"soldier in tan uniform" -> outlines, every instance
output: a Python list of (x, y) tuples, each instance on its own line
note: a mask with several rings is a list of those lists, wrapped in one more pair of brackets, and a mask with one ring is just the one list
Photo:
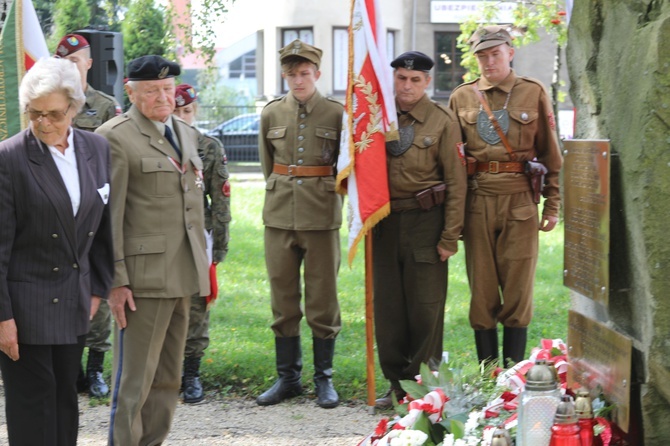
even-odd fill
[[(229, 233), (229, 224), (231, 220), (229, 175), (225, 150), (219, 140), (199, 133), (198, 144), (198, 153), (203, 162), (205, 221), (205, 227), (208, 233), (208, 255), (211, 256), (210, 263), (211, 294), (205, 297), (196, 295), (192, 297), (189, 318), (189, 325), (184, 358), (184, 374), (182, 382), (183, 397), (184, 403), (197, 403), (205, 399), (199, 373), (201, 359), (209, 344), (209, 307), (217, 297), (216, 266), (224, 260), (228, 251)], [(197, 92), (190, 84), (181, 84), (176, 87), (176, 106), (174, 114), (190, 125), (194, 125), (197, 112)]]
[[(67, 59), (75, 64), (79, 72), (86, 100), (84, 105), (73, 121), (72, 127), (93, 132), (105, 122), (120, 114), (121, 108), (114, 98), (91, 87), (87, 82), (87, 74), (92, 65), (91, 52), (89, 43), (83, 36), (76, 34), (68, 34), (61, 39), (56, 49), (56, 57)], [(78, 381), (79, 391), (87, 390), (91, 397), (103, 397), (108, 394), (109, 388), (103, 377), (104, 354), (111, 349), (110, 335), (111, 331), (111, 315), (107, 301), (102, 299), (99, 308), (91, 322), (91, 327), (86, 340), (86, 347), (88, 347), (88, 354), (85, 373), (81, 369)]]
[(143, 56), (129, 62), (126, 89), (132, 105), (128, 112), (107, 122), (96, 131), (110, 141), (112, 166), (111, 207), (115, 265), (114, 282), (109, 298), (109, 305), (115, 320), (114, 351), (109, 446), (160, 445), (168, 435), (178, 399), (191, 296), (207, 296), (210, 291), (204, 229), (202, 162), (197, 152), (198, 132), (182, 121), (172, 117), (175, 105), (175, 77), (180, 74), (180, 66), (159, 56)]
[(340, 103), (324, 97), (316, 90), (322, 51), (297, 39), (280, 50), (282, 76), (287, 82), (290, 90), (287, 95), (268, 104), (262, 111), (259, 139), (259, 149), (263, 173), (266, 179), (266, 193), (263, 214), (265, 228), (265, 255), (271, 290), (271, 303), (274, 320), (272, 328), (275, 335), (276, 365), (279, 378), (271, 388), (257, 398), (258, 405), (271, 405), (302, 393), (301, 377), (302, 363), (300, 336), (300, 322), (303, 316), (300, 303), (302, 295), (300, 269), (304, 266), (304, 301), (305, 315), (313, 335), (314, 379), (318, 405), (325, 408), (337, 407), (339, 399), (332, 383), (332, 365), (336, 338), (342, 326), (337, 296), (336, 279), (340, 262), (341, 197), (335, 193), (335, 167), (339, 151), (343, 107)]
[[(461, 85), (452, 93), (449, 106), (458, 115), (468, 156), (476, 160), (469, 181), (464, 237), (468, 277), (471, 290), (470, 322), (474, 331), (478, 357), (481, 362), (499, 362), (497, 324), (503, 324), (503, 357), (506, 367), (525, 358), (527, 328), (531, 320), (534, 277), (538, 253), (538, 231), (551, 231), (557, 223), (560, 203), (559, 176), (562, 160), (557, 139), (551, 102), (542, 84), (533, 79), (518, 76), (510, 66), (514, 53), (511, 36), (502, 26), (488, 26), (480, 29), (470, 39), (471, 49), (477, 58), (482, 76), (475, 81)], [(534, 159), (546, 166), (543, 194), (545, 198), (542, 217), (538, 217), (537, 207), (526, 170)], [(490, 121), (482, 100), (487, 104), (509, 143), (510, 152)]]
[(398, 400), (405, 395), (398, 381), (412, 379), (418, 374), (421, 363), (438, 366), (442, 356), (444, 313), (447, 292), (448, 260), (458, 249), (457, 242), (462, 228), (466, 190), (466, 173), (463, 158), (460, 154), (461, 136), (455, 115), (445, 107), (430, 100), (425, 91), (431, 81), (430, 70), (435, 63), (423, 53), (412, 51), (401, 55), (390, 64), (394, 69), (394, 84), (400, 134), (400, 143), (387, 145), (388, 180), (391, 200), (391, 214), (376, 226), (373, 235), (374, 304), (377, 347), (381, 368), (391, 387), (388, 393), (376, 401), (376, 406), (382, 410), (392, 407), (392, 392)]

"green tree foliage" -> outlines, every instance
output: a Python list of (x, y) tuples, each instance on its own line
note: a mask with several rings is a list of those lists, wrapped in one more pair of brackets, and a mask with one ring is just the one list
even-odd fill
[[(199, 9), (192, 8), (191, 2), (187, 3), (187, 14), (191, 19), (192, 26), (178, 25), (179, 29), (184, 33), (184, 41), (178, 43), (183, 47), (185, 53), (201, 53), (205, 56), (204, 59), (213, 63), (215, 54), (215, 45), (214, 36), (216, 36), (217, 28), (224, 20), (229, 7), (233, 4), (235, 0), (201, 0)], [(173, 16), (173, 22), (177, 22)]]
[(48, 38), (47, 43), (51, 53), (62, 36), (82, 28), (86, 28), (89, 24), (91, 17), (91, 12), (86, 0), (57, 0), (53, 8), (54, 14), (53, 18), (54, 22), (54, 30), (52, 35)]
[(135, 0), (130, 4), (127, 12), (123, 20), (121, 28), (123, 34), (124, 54), (126, 64), (131, 60), (144, 55), (158, 55), (168, 57), (169, 49), (170, 34), (166, 25), (165, 16), (165, 12), (156, 7), (153, 0)]

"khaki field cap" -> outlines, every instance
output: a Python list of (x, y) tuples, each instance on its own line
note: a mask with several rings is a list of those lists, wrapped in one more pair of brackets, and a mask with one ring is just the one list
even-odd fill
[(468, 41), (471, 47), (472, 53), (477, 53), (478, 51), (504, 44), (512, 46), (512, 38), (507, 30), (505, 26), (489, 25), (478, 29)]
[(322, 54), (322, 50), (297, 39), (287, 45), (279, 51), (280, 57), (280, 63), (284, 64), (286, 59), (293, 57), (301, 57), (315, 64), (319, 68)]

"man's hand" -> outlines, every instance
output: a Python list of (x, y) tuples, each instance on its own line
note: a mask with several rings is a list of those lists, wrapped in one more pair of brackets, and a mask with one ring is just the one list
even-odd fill
[(19, 351), (17, 329), (14, 318), (0, 322), (0, 350), (15, 362), (19, 359)]
[(132, 291), (126, 286), (112, 288), (108, 301), (109, 307), (119, 329), (124, 329), (127, 325), (125, 311), (126, 303), (131, 311), (135, 311), (136, 307), (134, 301)]
[(90, 316), (90, 320), (92, 320), (97, 312), (99, 308), (101, 300), (101, 297), (93, 295), (92, 294), (91, 301)]
[(546, 232), (553, 230), (556, 225), (558, 221), (558, 218), (554, 216), (547, 216), (543, 215), (540, 224), (540, 230)]
[(444, 262), (450, 257), (454, 255), (455, 253), (451, 251), (445, 249), (438, 246), (437, 249), (441, 261)]

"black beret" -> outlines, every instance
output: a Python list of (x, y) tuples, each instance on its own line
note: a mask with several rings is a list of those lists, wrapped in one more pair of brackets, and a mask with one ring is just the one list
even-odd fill
[(180, 69), (179, 65), (160, 56), (154, 55), (150, 55), (137, 58), (129, 62), (127, 68), (129, 81), (140, 81), (157, 80), (174, 77), (180, 75)]
[(434, 61), (425, 54), (417, 51), (410, 51), (402, 54), (392, 61), (390, 65), (394, 68), (404, 68), (409, 70), (413, 70), (427, 72), (434, 66)]

